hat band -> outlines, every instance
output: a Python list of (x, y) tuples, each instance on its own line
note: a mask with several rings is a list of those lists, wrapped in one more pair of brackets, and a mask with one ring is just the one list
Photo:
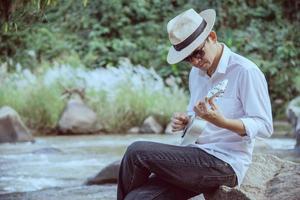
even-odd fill
[(183, 41), (180, 43), (172, 46), (178, 51), (180, 51), (185, 48), (193, 42), (204, 30), (207, 24), (207, 23), (203, 18), (202, 22), (196, 30), (188, 37)]

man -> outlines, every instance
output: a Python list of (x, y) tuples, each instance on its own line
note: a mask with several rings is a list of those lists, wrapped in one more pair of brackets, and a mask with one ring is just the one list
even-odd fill
[[(187, 113), (181, 113), (174, 116), (172, 120), (173, 131), (183, 130), (189, 121), (191, 115), (196, 115), (207, 121), (207, 124), (195, 143), (185, 146), (179, 146), (143, 141), (133, 143), (128, 148), (121, 162), (118, 186), (118, 199), (187, 199), (198, 194), (211, 192), (221, 185), (233, 186), (240, 185), (251, 162), (253, 149), (256, 136), (268, 137), (273, 133), (271, 108), (267, 85), (264, 75), (254, 63), (230, 50), (226, 45), (218, 42), (216, 33), (212, 30), (215, 20), (215, 10), (209, 9), (198, 13), (191, 8), (171, 20), (167, 25), (167, 29), (172, 46), (169, 51), (167, 59), (168, 63), (173, 64), (184, 60), (192, 65), (189, 77), (189, 87), (191, 95)], [(206, 98), (207, 93), (213, 86), (226, 79), (229, 81), (223, 96), (215, 100)]]

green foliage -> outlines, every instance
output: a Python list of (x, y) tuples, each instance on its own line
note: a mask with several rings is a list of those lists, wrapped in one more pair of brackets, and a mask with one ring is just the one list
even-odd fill
[(262, 70), (265, 74), (269, 84), (270, 93), (273, 106), (275, 117), (281, 117), (285, 106), (286, 102), (295, 96), (299, 95), (299, 80), (300, 34), (298, 30), (300, 20), (299, 3), (294, 0), (265, 0), (261, 1), (251, 0), (226, 0), (217, 1), (211, 0), (207, 1), (191, 0), (168, 0), (164, 1), (156, 0), (129, 0), (80, 1), (62, 0), (42, 7), (43, 12), (37, 12), (37, 2), (48, 2), (46, 1), (37, 1), (21, 6), (24, 9), (17, 9), (11, 15), (11, 21), (7, 21), (10, 31), (1, 31), (0, 36), (0, 62), (8, 62), (12, 68), (17, 62), (28, 68), (36, 68), (42, 60), (52, 61), (74, 57), (85, 65), (91, 68), (102, 66), (116, 66), (120, 57), (127, 57), (135, 64), (154, 67), (164, 78), (174, 75), (182, 78), (182, 86), (187, 86), (187, 78), (189, 67), (185, 64), (168, 65), (165, 59), (170, 45), (166, 31), (166, 23), (177, 14), (191, 7), (199, 11), (208, 8), (214, 8), (217, 12), (217, 19), (215, 28), (220, 40), (224, 42), (235, 51), (253, 60)]
[(154, 93), (144, 88), (138, 90), (134, 89), (128, 82), (121, 83), (116, 92), (115, 90), (115, 98), (109, 98), (105, 92), (98, 92), (90, 91), (89, 93), (90, 105), (97, 113), (105, 129), (110, 132), (122, 133), (132, 127), (141, 125), (145, 118), (151, 115), (155, 116), (160, 121), (163, 126), (166, 126), (174, 112), (180, 111), (184, 112), (188, 102), (187, 95), (181, 90), (174, 88), (173, 89), (166, 87), (161, 90)]
[(54, 128), (57, 123), (59, 119), (59, 116), (63, 109), (64, 103), (60, 97), (61, 92), (60, 88), (54, 86), (50, 87), (47, 87), (43, 85), (39, 85), (41, 86), (31, 88), (28, 90), (28, 93), (24, 99), (26, 106), (24, 106), (20, 113), (24, 118), (27, 125), (36, 129), (47, 128)]
[[(85, 101), (98, 115), (98, 123), (102, 123), (106, 131), (111, 132), (123, 133), (131, 127), (141, 125), (145, 118), (151, 115), (155, 116), (162, 125), (166, 126), (173, 113), (177, 111), (184, 111), (188, 100), (188, 95), (174, 83), (169, 87), (165, 85), (159, 80), (143, 67), (137, 76), (140, 81), (139, 87), (133, 85), (134, 84), (130, 79), (138, 72), (134, 71), (128, 72), (116, 71), (120, 76), (125, 77), (123, 81), (118, 82), (114, 89), (108, 90), (103, 86), (100, 91), (92, 87), (86, 88), (86, 96)], [(81, 70), (80, 73), (84, 71), (93, 73), (85, 68), (79, 68), (67, 67), (60, 71), (56, 69), (49, 73), (54, 77), (60, 76), (56, 79), (46, 79), (48, 70), (53, 68), (44, 67), (41, 72), (29, 75), (24, 70), (14, 73), (5, 74), (5, 76), (0, 78), (0, 107), (5, 106), (9, 106), (15, 109), (21, 116), (27, 126), (39, 131), (53, 129), (56, 125), (62, 112), (66, 102), (61, 97), (64, 88), (62, 86), (69, 88), (77, 88), (79, 82), (84, 80), (76, 74), (77, 70)], [(100, 72), (96, 71), (87, 79), (91, 79)], [(112, 83), (119, 79), (111, 80)], [(151, 86), (145, 84), (150, 82)], [(63, 79), (66, 75), (68, 79)], [(98, 76), (98, 81), (102, 78)], [(132, 69), (128, 66), (127, 70)]]
[(64, 101), (60, 97), (61, 93), (61, 89), (57, 86), (47, 87), (40, 82), (39, 83), (30, 85), (23, 88), (17, 88), (15, 85), (8, 83), (1, 85), (0, 90), (0, 107), (5, 105), (14, 108), (22, 117), (26, 125), (37, 130), (50, 128), (54, 128), (59, 119), (59, 116), (62, 111), (64, 105)]

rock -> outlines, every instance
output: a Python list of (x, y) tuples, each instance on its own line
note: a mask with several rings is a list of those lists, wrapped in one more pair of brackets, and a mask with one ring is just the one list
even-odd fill
[(274, 178), (268, 182), (267, 186), (266, 195), (264, 195), (270, 199), (279, 200), (284, 199), (295, 200), (299, 200), (300, 198), (300, 173), (299, 175), (300, 169), (300, 165), (287, 165), (281, 169), (278, 174), (276, 174)]
[(225, 186), (221, 186), (215, 193), (211, 194), (206, 194), (204, 195), (207, 200), (215, 200), (219, 199), (226, 200), (230, 200), (234, 199), (241, 200), (257, 200), (270, 199), (275, 200), (288, 199), (295, 200), (300, 198), (300, 173), (299, 175), (300, 164), (294, 163), (289, 161), (283, 160), (271, 155), (263, 154), (255, 154), (253, 157), (253, 162), (249, 169), (243, 182), (241, 188), (230, 188)]
[(119, 172), (119, 169), (121, 161), (119, 160), (110, 164), (101, 170), (95, 177), (91, 178), (88, 179), (85, 184), (88, 185), (100, 184), (113, 183), (117, 183), (118, 176)]
[(139, 127), (134, 127), (130, 128), (127, 132), (127, 133), (132, 134), (136, 134), (140, 132), (140, 131)]
[(274, 149), (265, 151), (265, 153), (271, 154), (285, 160), (288, 160), (296, 163), (300, 163), (300, 148), (296, 148), (292, 149)]
[(174, 132), (172, 130), (171, 122), (169, 123), (168, 124), (164, 132), (166, 134), (173, 134)]
[(7, 106), (0, 108), (0, 143), (11, 142), (19, 142), (34, 141), (33, 137), (31, 133), (21, 120), (21, 119), (17, 112), (13, 109)]
[(143, 123), (143, 124), (140, 128), (140, 133), (154, 133), (159, 134), (157, 133), (162, 133), (163, 129), (163, 127), (157, 122), (153, 116), (149, 116), (151, 117), (146, 118)]
[(288, 104), (288, 106), (286, 110), (286, 115), (293, 128), (293, 131), (296, 137), (296, 147), (300, 147), (300, 96), (299, 96), (295, 98)]
[(91, 133), (99, 131), (102, 128), (98, 126), (97, 121), (97, 117), (96, 113), (87, 106), (86, 106), (82, 100), (79, 96), (75, 96), (75, 97), (69, 100), (64, 110), (58, 123), (58, 128), (60, 132), (64, 133), (85, 134)]

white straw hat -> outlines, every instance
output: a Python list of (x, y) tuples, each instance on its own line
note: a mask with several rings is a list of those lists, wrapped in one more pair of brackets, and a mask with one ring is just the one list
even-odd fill
[(216, 14), (215, 10), (211, 9), (204, 10), (198, 14), (194, 9), (190, 9), (180, 14), (168, 22), (167, 26), (167, 30), (169, 37), (169, 39), (172, 45), (169, 50), (167, 57), (167, 61), (169, 64), (173, 64), (177, 63), (181, 61), (188, 56), (203, 43), (208, 36), (212, 29), (214, 25)]

